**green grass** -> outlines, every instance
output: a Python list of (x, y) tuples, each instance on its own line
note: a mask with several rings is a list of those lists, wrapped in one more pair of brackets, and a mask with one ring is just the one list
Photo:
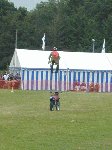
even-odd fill
[(61, 110), (59, 111), (49, 111), (49, 101), (50, 93), (47, 91), (24, 91), (18, 90), (13, 93), (10, 92), (10, 90), (0, 90), (0, 150), (112, 150), (112, 93), (82, 93), (68, 92), (64, 92), (60, 94)]

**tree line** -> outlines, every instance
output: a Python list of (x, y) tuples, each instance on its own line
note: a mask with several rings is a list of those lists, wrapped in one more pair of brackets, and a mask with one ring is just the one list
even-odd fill
[(48, 0), (48, 2), (42, 2), (36, 5), (35, 9), (29, 11), (24, 7), (19, 7), (18, 9), (13, 5), (15, 4), (6, 0), (0, 0), (0, 69), (5, 69), (10, 62), (15, 49), (16, 32), (17, 30), (17, 48), (28, 49), (42, 49), (42, 38), (45, 32), (46, 36), (46, 50), (50, 50), (52, 47), (56, 46), (60, 50), (68, 51), (83, 52), (92, 52), (92, 39), (95, 39), (95, 52), (101, 52), (103, 42), (104, 37), (106, 41), (106, 52), (112, 52), (112, 0), (104, 1), (106, 0), (80, 0), (82, 1), (76, 0)]

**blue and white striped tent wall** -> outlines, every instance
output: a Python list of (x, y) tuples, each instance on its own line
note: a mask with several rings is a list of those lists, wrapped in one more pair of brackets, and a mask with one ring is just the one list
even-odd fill
[(97, 71), (79, 70), (61, 70), (60, 69), (59, 74), (53, 73), (53, 77), (51, 79), (51, 75), (50, 70), (44, 69), (34, 70), (36, 69), (22, 69), (22, 82), (21, 86), (23, 90), (51, 90), (52, 87), (52, 90), (57, 90), (64, 91), (73, 90), (73, 82), (77, 80), (78, 81), (81, 83), (83, 81), (85, 81), (88, 91), (89, 85), (91, 82), (95, 83), (99, 83), (100, 87), (99, 92), (112, 92), (112, 71)]

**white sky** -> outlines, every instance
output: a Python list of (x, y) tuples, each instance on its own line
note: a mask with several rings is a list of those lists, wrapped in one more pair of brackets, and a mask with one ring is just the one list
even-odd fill
[(28, 11), (33, 10), (36, 6), (36, 4), (42, 2), (40, 1), (45, 2), (48, 0), (8, 0), (9, 2), (13, 2), (15, 7), (17, 7), (17, 8), (21, 6), (27, 8)]

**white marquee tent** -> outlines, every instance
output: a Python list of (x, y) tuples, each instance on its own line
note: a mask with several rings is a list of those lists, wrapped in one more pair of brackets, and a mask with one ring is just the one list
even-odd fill
[[(59, 51), (60, 57), (61, 55), (60, 64), (60, 69), (68, 69), (66, 68), (73, 69), (90, 70), (112, 70), (112, 53), (96, 53), (78, 52), (67, 52)], [(16, 67), (19, 68), (49, 68), (48, 59), (48, 57), (50, 53), (50, 51), (32, 50), (20, 49), (16, 49), (13, 56), (10, 64), (10, 68)]]
[[(50, 52), (51, 51), (33, 50), (19, 49), (15, 49), (14, 55), (13, 56), (9, 67), (11, 72), (20, 72), (22, 80), (22, 89), (35, 90), (50, 90), (51, 88), (51, 84), (52, 84), (52, 88), (56, 90), (60, 90), (59, 89), (63, 91), (68, 90), (72, 90), (73, 88), (73, 82), (77, 80), (80, 82), (85, 81), (88, 85), (91, 81), (92, 82), (96, 83), (97, 81), (101, 86), (100, 91), (103, 92), (112, 92), (112, 63), (112, 53), (98, 53), (78, 52), (67, 52), (59, 51), (60, 57), (60, 69), (59, 74), (53, 74), (53, 77), (51, 77), (50, 66), (48, 63), (48, 59)], [(60, 81), (60, 86), (59, 84)], [(52, 83), (51, 82), (52, 79)]]

